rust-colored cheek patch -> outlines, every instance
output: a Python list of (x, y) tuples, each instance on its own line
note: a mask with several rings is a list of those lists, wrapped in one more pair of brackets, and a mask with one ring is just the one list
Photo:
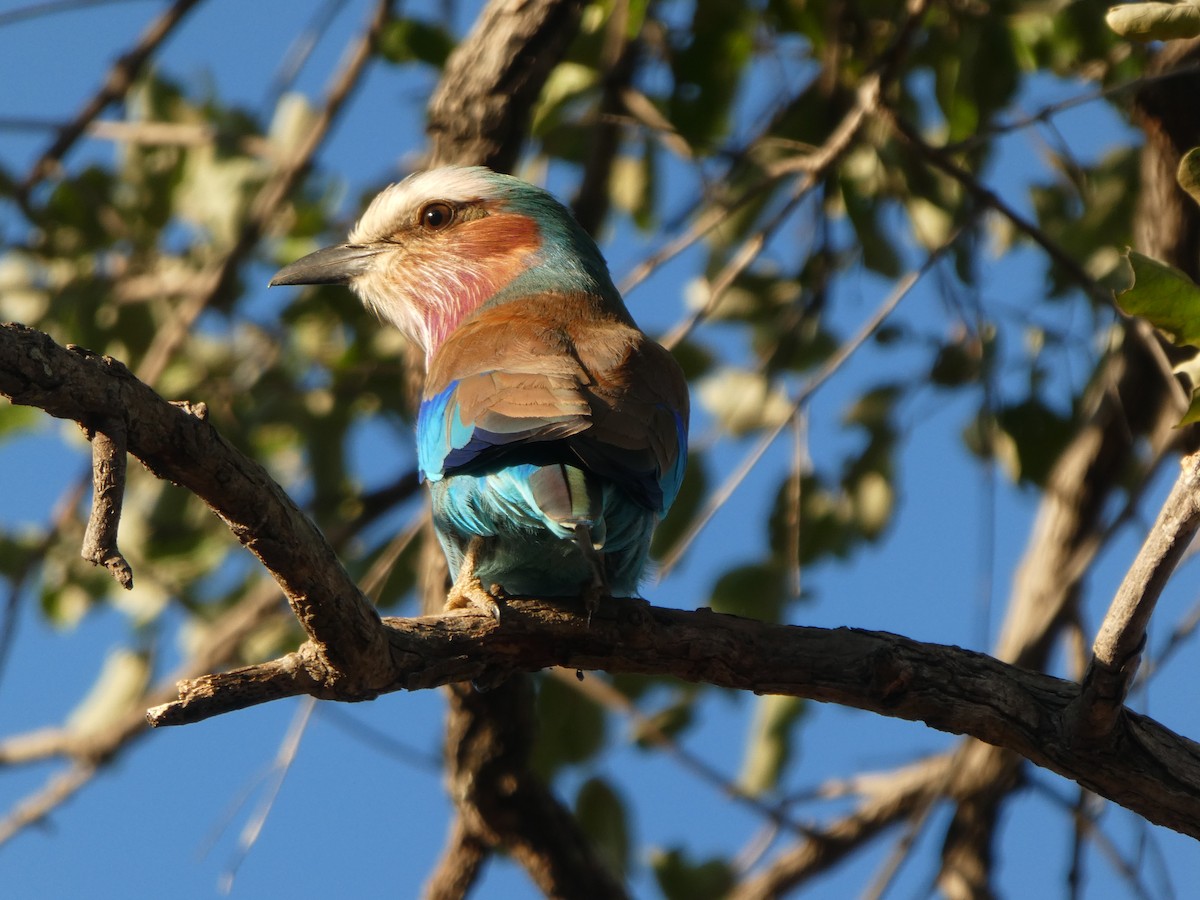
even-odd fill
[(526, 216), (511, 214), (494, 214), (462, 225), (459, 231), (460, 251), (474, 259), (490, 259), (503, 266), (524, 264), (527, 255), (538, 250), (541, 245), (541, 237), (536, 223)]

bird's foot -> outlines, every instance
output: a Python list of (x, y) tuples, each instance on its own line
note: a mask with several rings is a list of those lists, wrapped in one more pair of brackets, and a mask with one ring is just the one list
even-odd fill
[(591, 578), (581, 586), (580, 595), (583, 601), (589, 628), (593, 615), (599, 607), (601, 599), (608, 595), (609, 590), (606, 576), (602, 552), (593, 541), (591, 531), (585, 523), (577, 523), (575, 530), (575, 541), (591, 569)]
[(608, 595), (608, 587), (604, 580), (597, 579), (584, 584), (581, 593), (589, 628), (593, 614), (599, 609), (601, 600)]
[(489, 588), (485, 588), (477, 576), (472, 573), (460, 575), (451, 588), (444, 607), (448, 611), (458, 609), (475, 609), (483, 612), (499, 622), (501, 613), (500, 602), (506, 597), (501, 585), (494, 584)]

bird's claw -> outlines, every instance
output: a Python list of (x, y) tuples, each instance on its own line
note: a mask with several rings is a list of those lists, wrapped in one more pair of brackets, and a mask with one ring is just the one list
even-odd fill
[(446, 611), (468, 608), (482, 611), (498, 622), (501, 614), (500, 603), (504, 598), (504, 590), (497, 584), (493, 584), (490, 589), (484, 588), (480, 580), (474, 574), (458, 577), (448, 594), (445, 606)]
[(589, 628), (593, 614), (599, 609), (601, 599), (607, 596), (607, 584), (602, 581), (598, 580), (586, 584), (582, 589), (581, 594), (587, 618)]

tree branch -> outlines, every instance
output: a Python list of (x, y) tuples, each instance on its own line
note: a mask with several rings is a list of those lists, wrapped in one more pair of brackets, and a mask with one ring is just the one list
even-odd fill
[(24, 326), (0, 324), (0, 392), (17, 404), (39, 406), (51, 415), (84, 423), (107, 419), (124, 421), (129, 449), (156, 476), (182, 485), (204, 500), (226, 523), (238, 539), (262, 562), (283, 590), (301, 624), (335, 668), (367, 680), (359, 686), (366, 692), (374, 676), (368, 663), (377, 659), (384, 640), (377, 612), (352, 581), (322, 534), (260, 465), (231, 447), (207, 422), (203, 407), (168, 403), (116, 361), (78, 348), (62, 348), (46, 335)]
[(90, 433), (92, 459), (93, 501), (81, 552), (82, 557), (95, 565), (107, 568), (117, 582), (127, 590), (133, 588), (133, 575), (131, 567), (118, 548), (117, 538), (126, 480), (126, 440), (124, 422), (109, 418)]
[(740, 689), (797, 694), (922, 721), (942, 730), (967, 733), (1009, 749), (1058, 772), (1158, 823), (1200, 836), (1200, 766), (1195, 745), (1129, 712), (1103, 743), (1072, 748), (1062, 714), (1080, 694), (1074, 685), (1011, 667), (981, 655), (862, 632), (788, 628), (709, 614), (657, 610), (629, 601), (607, 605), (589, 629), (576, 613), (531, 601), (510, 603), (501, 629), (468, 615), (390, 621), (382, 627), (319, 533), (262, 469), (225, 443), (207, 423), (183, 408), (167, 403), (110, 360), (60, 347), (46, 336), (20, 326), (0, 327), (0, 393), (77, 421), (124, 415), (130, 450), (158, 474), (181, 483), (209, 502), (279, 581), (314, 641), (282, 660), (185, 684), (184, 700), (155, 711), (155, 722), (188, 721), (273, 698), (298, 694), (363, 700), (385, 690), (414, 689), (465, 680), (492, 680), (506, 671), (539, 669), (551, 665), (663, 674)]
[(1167, 827), (1200, 838), (1200, 745), (1179, 736), (1150, 719), (1127, 710), (1106, 740), (1080, 745), (1072, 739), (1071, 707), (1081, 692), (1077, 684), (1012, 666), (975, 651), (920, 642), (883, 632), (776, 625), (717, 613), (666, 609), (629, 599), (605, 601), (589, 625), (575, 604), (516, 597), (507, 602), (501, 623), (473, 613), (385, 619), (387, 682), (364, 694), (351, 679), (343, 688), (337, 671), (326, 669), (311, 642), (281, 659), (180, 683), (180, 700), (152, 709), (147, 716), (154, 725), (186, 724), (277, 698), (306, 693), (326, 699), (365, 700), (379, 691), (415, 690), (553, 666), (677, 678), (740, 690), (789, 695), (839, 704), (927, 724), (941, 731), (966, 734), (1011, 750)]
[(424, 887), (423, 894), (424, 900), (458, 900), (465, 897), (477, 880), (482, 868), (488, 857), (489, 849), (486, 842), (471, 828), (464, 821), (462, 814), (454, 816), (443, 854)]
[(1137, 672), (1146, 639), (1146, 630), (1160, 594), (1200, 528), (1200, 453), (1193, 453), (1183, 460), (1181, 474), (1165, 502), (1138, 555), (1117, 592), (1096, 637), (1076, 712), (1080, 740), (1093, 740), (1108, 733), (1115, 724), (1130, 685)]
[(502, 850), (520, 864), (546, 897), (626, 898), (624, 887), (606, 867), (573, 817), (530, 766), (535, 716), (532, 685), (526, 677), (511, 678), (492, 690), (481, 692), (464, 683), (451, 684), (448, 691), (450, 704), (446, 740), (448, 790), (465, 826), (492, 849)]
[(52, 143), (41, 155), (19, 186), (18, 193), (22, 203), (36, 184), (55, 170), (61, 160), (97, 116), (111, 103), (123, 97), (129, 90), (145, 63), (199, 0), (178, 0), (148, 26), (134, 47), (118, 58), (111, 68), (100, 90), (85, 104), (72, 121), (62, 127)]

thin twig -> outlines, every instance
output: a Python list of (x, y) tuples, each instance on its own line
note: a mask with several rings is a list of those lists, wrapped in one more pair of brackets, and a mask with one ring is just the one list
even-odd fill
[(815, 178), (810, 175), (801, 180), (793, 190), (783, 205), (768, 222), (745, 239), (716, 277), (711, 280), (707, 298), (704, 304), (659, 340), (667, 349), (674, 349), (678, 343), (685, 339), (698, 324), (708, 318), (717, 307), (722, 296), (734, 282), (758, 257), (766, 245), (768, 238), (781, 227), (815, 183)]
[(777, 826), (804, 837), (814, 837), (818, 832), (811, 826), (797, 821), (788, 815), (782, 805), (769, 804), (746, 792), (702, 758), (694, 754), (661, 729), (653, 719), (642, 714), (633, 702), (608, 682), (598, 678), (578, 679), (574, 670), (555, 668), (549, 674), (569, 688), (628, 718), (639, 733), (650, 743), (664, 750), (701, 781), (717, 790), (721, 795), (736, 801)]
[(769, 169), (766, 174), (731, 201), (711, 205), (695, 219), (689, 229), (636, 266), (621, 282), (620, 291), (624, 294), (632, 290), (658, 268), (693, 245), (748, 203), (786, 177), (797, 174), (805, 175), (793, 194), (793, 201), (806, 193), (824, 172), (837, 161), (846, 150), (867, 115), (879, 108), (881, 82), (878, 76), (870, 76), (858, 92), (855, 104), (848, 110), (825, 143), (812, 152), (789, 158)]
[(658, 580), (665, 578), (716, 513), (729, 499), (766, 451), (813, 395), (853, 354), (878, 328), (926, 272), (953, 246), (962, 230), (956, 230), (945, 242), (929, 254), (921, 266), (905, 275), (856, 334), (843, 344), (806, 383), (792, 402), (790, 413), (761, 437), (758, 443), (718, 489), (714, 492), (688, 529), (662, 561), (657, 571)]
[(990, 123), (967, 137), (955, 142), (944, 145), (943, 150), (952, 153), (967, 152), (1007, 134), (1025, 130), (1041, 123), (1048, 123), (1054, 118), (1077, 107), (1102, 100), (1111, 99), (1121, 94), (1137, 90), (1161, 81), (1200, 71), (1200, 63), (1194, 63), (1158, 73), (1141, 75), (1116, 84), (1097, 88), (1044, 106), (1030, 113), (1007, 122)]
[(1142, 900), (1153, 900), (1153, 894), (1139, 876), (1136, 865), (1127, 858), (1099, 825), (1095, 816), (1088, 812), (1089, 807), (1095, 809), (1101, 805), (1102, 799), (1086, 791), (1081, 792), (1076, 801), (1070, 801), (1036, 779), (1031, 785), (1039, 794), (1058, 806), (1071, 817), (1073, 826), (1081, 837), (1091, 840), (1119, 877), (1123, 879), (1133, 895)]
[[(918, 798), (908, 815), (905, 827), (884, 862), (862, 894), (863, 900), (881, 900), (885, 895), (899, 873), (904, 862), (910, 857), (918, 839), (929, 821), (930, 813), (938, 796), (937, 792), (931, 792)], [(947, 782), (953, 776), (947, 773)]]
[(303, 177), (353, 90), (359, 83), (382, 31), (391, 18), (392, 0), (379, 0), (366, 30), (354, 39), (341, 68), (335, 73), (327, 90), (324, 104), (292, 155), (262, 186), (255, 197), (235, 242), (221, 260), (196, 274), (192, 291), (174, 312), (173, 317), (160, 329), (137, 369), (138, 378), (149, 383), (155, 382), (189, 334), (196, 319), (214, 301), (237, 267), (263, 236), (287, 197)]
[(88, 760), (75, 763), (65, 771), (50, 778), (44, 788), (18, 804), (6, 818), (0, 822), (0, 846), (26, 827), (41, 821), (51, 812), (65, 802), (92, 779), (97, 771), (97, 764)]
[(301, 70), (311, 55), (321, 37), (327, 33), (335, 18), (348, 5), (344, 0), (325, 0), (324, 4), (315, 11), (304, 29), (295, 37), (286, 51), (273, 77), (264, 98), (263, 107), (269, 114), (277, 105), (281, 96), (291, 88)]
[(0, 14), (0, 28), (8, 27), (29, 20), (46, 17), (74, 10), (133, 2), (133, 0), (44, 0), (1, 13)]
[(218, 888), (225, 895), (232, 892), (238, 870), (256, 843), (268, 818), (298, 752), (301, 740), (316, 704), (313, 698), (304, 698), (299, 705), (273, 763), (273, 780), (254, 815), (249, 818), (242, 831), (237, 846), (224, 870), (219, 877)]
[(1114, 725), (1139, 664), (1146, 640), (1146, 630), (1160, 594), (1200, 527), (1200, 453), (1193, 453), (1182, 460), (1182, 471), (1135, 560), (1118, 590), (1097, 635), (1076, 712), (1080, 738), (1089, 740), (1108, 733)]
[(33, 188), (56, 169), (64, 156), (84, 133), (87, 127), (109, 104), (122, 98), (130, 88), (147, 61), (199, 0), (178, 0), (148, 26), (134, 46), (120, 57), (109, 71), (100, 90), (87, 101), (72, 121), (63, 126), (56, 137), (41, 155), (17, 188), (17, 196), (24, 203)]
[(1020, 214), (992, 190), (980, 182), (974, 175), (958, 164), (946, 150), (927, 143), (910, 124), (894, 111), (883, 105), (880, 111), (892, 125), (895, 132), (932, 165), (962, 185), (981, 206), (995, 211), (1012, 223), (1017, 229), (1038, 244), (1054, 262), (1064, 269), (1078, 285), (1094, 298), (1105, 303), (1111, 302), (1111, 295), (1084, 268), (1081, 263), (1068, 253), (1038, 226)]

